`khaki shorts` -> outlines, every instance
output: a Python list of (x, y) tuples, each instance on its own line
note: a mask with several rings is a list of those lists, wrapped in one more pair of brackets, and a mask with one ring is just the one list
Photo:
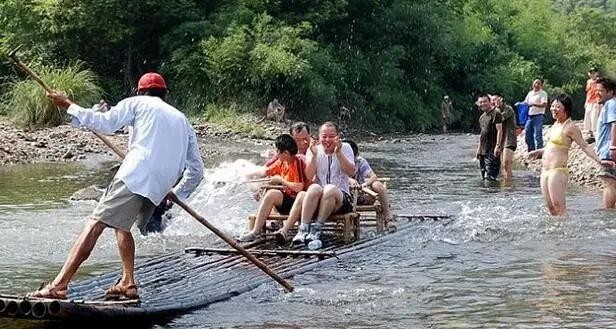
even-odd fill
[(92, 214), (91, 218), (99, 221), (112, 228), (129, 232), (134, 222), (139, 221), (139, 225), (145, 225), (153, 213), (156, 206), (148, 199), (140, 195), (132, 193), (120, 179), (114, 178), (108, 187)]
[(598, 173), (597, 175), (602, 178), (610, 178), (616, 180), (616, 168), (610, 168), (602, 167), (598, 169)]

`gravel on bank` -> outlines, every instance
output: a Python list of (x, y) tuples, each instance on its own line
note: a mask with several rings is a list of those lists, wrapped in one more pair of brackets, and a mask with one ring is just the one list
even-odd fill
[[(569, 152), (569, 157), (568, 166), (570, 173), (569, 178), (569, 182), (583, 187), (597, 188), (601, 188), (601, 181), (597, 176), (597, 164), (585, 154), (579, 146), (574, 143)], [(517, 148), (514, 156), (514, 160), (528, 169), (540, 173), (542, 164), (541, 159), (535, 160), (528, 160), (527, 146), (525, 142), (524, 132), (517, 137)], [(545, 125), (543, 130), (544, 138), (544, 142), (547, 142), (547, 133), (552, 126)], [(583, 130), (582, 121), (575, 121), (579, 128)]]
[[(5, 119), (0, 119), (0, 164), (4, 165), (11, 164), (24, 164), (36, 162), (52, 162), (84, 160), (95, 155), (102, 155), (111, 158), (115, 155), (91, 132), (73, 128), (68, 125), (63, 125), (56, 127), (36, 130), (22, 129)], [(127, 135), (115, 135), (107, 137), (121, 148), (125, 148), (128, 139)]]
[[(6, 118), (0, 117), (0, 165), (13, 165), (43, 162), (60, 162), (85, 160), (95, 156), (103, 160), (113, 160), (117, 158), (107, 146), (103, 143), (91, 132), (87, 130), (74, 128), (67, 124), (56, 127), (43, 128), (35, 130), (20, 128)], [(261, 136), (255, 136), (248, 133), (236, 132), (220, 125), (208, 123), (198, 123), (193, 125), (199, 140), (199, 147), (204, 158), (225, 153), (225, 145), (219, 141), (234, 141), (257, 145), (266, 143), (274, 139), (277, 135), (288, 131), (288, 122), (277, 123), (269, 122), (261, 124), (263, 132)], [(121, 149), (126, 149), (128, 134), (118, 133), (106, 137)]]

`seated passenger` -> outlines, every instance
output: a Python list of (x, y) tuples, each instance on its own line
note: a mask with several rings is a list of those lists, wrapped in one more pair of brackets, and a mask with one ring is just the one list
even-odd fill
[[(306, 177), (314, 177), (315, 184), (310, 185), (305, 193), (301, 208), (301, 222), (297, 234), (293, 239), (293, 243), (305, 243), (321, 239), (321, 231), (322, 225), (333, 213), (347, 213), (353, 211), (352, 199), (349, 188), (349, 177), (355, 173), (355, 169), (352, 150), (349, 144), (342, 142), (339, 137), (339, 131), (337, 125), (332, 122), (326, 122), (319, 128), (319, 140), (311, 143), (309, 151), (306, 155)], [(316, 222), (311, 223), (316, 210)]]
[(383, 215), (388, 228), (393, 228), (393, 217), (390, 210), (389, 196), (388, 195), (387, 189), (383, 183), (379, 181), (377, 176), (374, 172), (369, 164), (363, 157), (359, 156), (359, 152), (357, 144), (354, 142), (349, 140), (346, 141), (352, 148), (355, 160), (356, 173), (351, 180), (352, 183), (356, 183), (363, 188), (369, 188), (378, 194), (376, 198), (373, 196), (360, 190), (357, 201), (357, 205), (370, 205), (374, 204), (377, 197), (383, 208)]
[[(288, 133), (292, 136), (296, 143), (298, 148), (298, 154), (304, 156), (309, 148), (311, 139), (310, 134), (310, 128), (307, 123), (301, 122), (296, 122), (291, 126)], [(278, 158), (277, 154), (275, 154), (266, 162), (265, 166), (268, 166), (274, 163)]]
[(274, 206), (280, 214), (289, 214), (298, 193), (303, 190), (305, 179), (303, 174), (305, 166), (304, 160), (297, 156), (297, 146), (293, 138), (289, 134), (284, 134), (277, 137), (275, 142), (278, 155), (278, 159), (268, 167), (264, 167), (252, 175), (271, 176), (270, 184), (277, 185), (282, 185), (282, 189), (271, 189), (267, 191), (261, 200), (254, 225), (251, 230), (238, 239), (242, 242), (249, 242), (261, 238), (264, 224)]

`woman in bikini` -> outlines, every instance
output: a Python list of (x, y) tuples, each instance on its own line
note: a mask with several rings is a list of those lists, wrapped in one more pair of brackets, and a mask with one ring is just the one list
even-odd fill
[(528, 155), (530, 159), (542, 158), (541, 189), (549, 211), (551, 215), (556, 215), (560, 216), (566, 214), (566, 192), (569, 170), (567, 166), (569, 150), (573, 142), (579, 145), (584, 152), (598, 164), (610, 166), (614, 163), (607, 163), (603, 164), (591, 146), (586, 143), (579, 128), (572, 122), (570, 118), (572, 111), (572, 100), (568, 95), (561, 94), (552, 101), (550, 109), (553, 117), (556, 121), (548, 133), (549, 140), (547, 144), (544, 148), (532, 151)]

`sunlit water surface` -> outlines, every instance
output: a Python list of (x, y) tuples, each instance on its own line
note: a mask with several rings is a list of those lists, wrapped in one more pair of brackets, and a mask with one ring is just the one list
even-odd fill
[[(464, 135), (429, 137), (415, 137), (398, 144), (360, 144), (364, 155), (378, 174), (392, 178), (390, 185), (395, 212), (411, 214), (451, 214), (451, 220), (416, 223), (410, 229), (359, 255), (294, 277), (295, 293), (284, 294), (273, 285), (267, 285), (227, 301), (151, 326), (155, 328), (458, 328), (462, 327), (577, 328), (616, 327), (616, 295), (613, 282), (616, 277), (616, 226), (613, 213), (600, 210), (599, 192), (570, 189), (568, 199), (569, 217), (553, 219), (544, 212), (536, 174), (524, 171), (514, 171), (515, 181), (511, 184), (483, 185), (473, 158), (477, 137)], [(74, 190), (107, 176), (98, 168), (63, 166), (4, 169), (0, 175), (0, 290), (21, 293), (37, 287), (41, 280), (50, 279), (60, 267), (72, 242), (83, 226), (83, 219), (94, 207), (94, 202), (67, 202), (67, 198)], [(253, 161), (238, 160), (236, 153), (211, 165), (206, 179), (189, 203), (217, 226), (236, 236), (243, 230), (246, 216), (257, 208), (246, 185), (238, 182), (242, 172), (254, 167)], [(173, 220), (164, 234), (142, 237), (136, 232), (138, 260), (190, 246), (211, 244), (216, 240), (204, 227), (175, 209)], [(107, 231), (78, 275), (84, 277), (117, 268), (119, 264), (113, 233)], [(38, 328), (40, 324), (0, 320), (0, 327)]]

